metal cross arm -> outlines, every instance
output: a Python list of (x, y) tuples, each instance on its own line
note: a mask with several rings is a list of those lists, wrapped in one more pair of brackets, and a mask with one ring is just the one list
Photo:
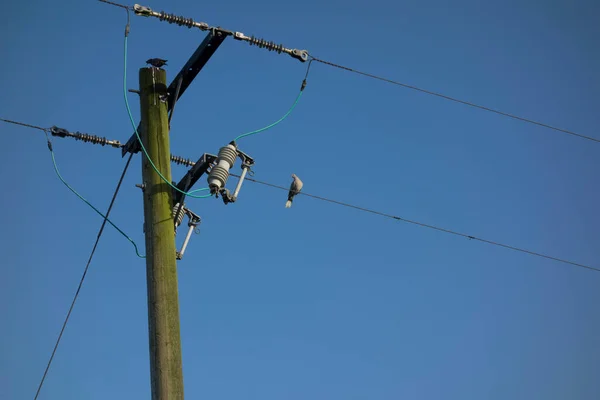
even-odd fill
[[(219, 32), (209, 32), (205, 38), (187, 62), (173, 80), (167, 90), (168, 99), (167, 104), (168, 113), (172, 113), (176, 102), (183, 94), (195, 78), (227, 36)], [(122, 156), (128, 153), (138, 153), (141, 149), (138, 139), (134, 133), (122, 148)], [(142, 126), (138, 125), (138, 132)]]
[[(207, 172), (213, 162), (216, 160), (217, 156), (205, 153), (200, 158), (179, 182), (176, 186), (180, 191), (186, 192), (190, 190), (203, 174)], [(183, 193), (178, 191), (174, 190), (174, 199), (173, 204), (183, 203), (184, 197)]]
[[(225, 39), (227, 36), (219, 32), (210, 32), (196, 50), (169, 86), (168, 91), (168, 101), (169, 107), (172, 107), (175, 103), (183, 94), (188, 87), (217, 49)], [(176, 95), (177, 84), (181, 78), (181, 85), (179, 89), (179, 93)]]

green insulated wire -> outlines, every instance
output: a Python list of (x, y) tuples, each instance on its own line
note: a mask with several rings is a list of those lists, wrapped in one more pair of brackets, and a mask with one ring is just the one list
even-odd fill
[(298, 103), (302, 95), (303, 91), (301, 90), (298, 94), (295, 100), (295, 101), (289, 110), (278, 120), (267, 126), (254, 131), (248, 132), (240, 135), (235, 138), (234, 141), (236, 141), (242, 138), (256, 134), (267, 130), (275, 126), (287, 118), (294, 109)]
[(58, 177), (64, 185), (80, 199), (84, 202), (98, 214), (105, 219), (111, 225), (122, 235), (129, 241), (131, 242), (135, 249), (136, 255), (141, 258), (145, 258), (145, 256), (140, 254), (136, 243), (125, 233), (118, 227), (106, 216), (95, 207), (66, 182), (60, 173), (56, 162), (54, 152), (50, 141), (48, 138), (48, 147), (50, 151), (53, 162), (54, 170)]
[(299, 102), (307, 83), (307, 79), (310, 71), (311, 64), (313, 60), (310, 60), (308, 64), (304, 79), (301, 86), (300, 90), (294, 102), (290, 108), (280, 119), (269, 125), (254, 131), (249, 132), (239, 135), (233, 140), (236, 141), (242, 138), (256, 134), (267, 130), (277, 125), (287, 118), (295, 108)]
[(165, 178), (157, 168), (151, 159), (139, 135), (136, 124), (135, 124), (128, 101), (127, 92), (127, 36), (125, 36), (124, 45), (124, 66), (123, 89), (126, 107), (132, 125), (143, 152), (146, 157), (156, 173), (159, 175), (162, 180), (175, 190), (187, 196), (194, 198), (207, 198), (212, 196), (212, 194), (202, 195), (192, 195), (197, 192), (209, 190), (209, 188), (204, 188), (198, 189), (188, 192), (183, 191), (175, 186)]

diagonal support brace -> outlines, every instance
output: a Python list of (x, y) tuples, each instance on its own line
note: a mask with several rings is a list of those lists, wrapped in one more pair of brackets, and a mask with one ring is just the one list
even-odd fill
[[(177, 100), (182, 96), (195, 78), (225, 39), (227, 35), (217, 32), (210, 31), (190, 58), (170, 84), (167, 90), (167, 111), (171, 113)], [(128, 153), (136, 153), (140, 151), (141, 147), (134, 132), (122, 148), (122, 158)], [(138, 124), (138, 133), (141, 128)]]

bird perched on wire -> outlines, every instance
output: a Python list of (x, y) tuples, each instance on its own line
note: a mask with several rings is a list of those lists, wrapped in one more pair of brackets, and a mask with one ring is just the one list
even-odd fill
[(292, 181), (288, 195), (288, 199), (285, 206), (286, 208), (290, 208), (292, 204), (293, 200), (293, 199), (301, 190), (303, 186), (303, 182), (294, 174), (292, 174), (293, 181)]
[(152, 65), (153, 67), (160, 68), (166, 65), (168, 60), (166, 60), (158, 58), (151, 58), (146, 61), (146, 63)]

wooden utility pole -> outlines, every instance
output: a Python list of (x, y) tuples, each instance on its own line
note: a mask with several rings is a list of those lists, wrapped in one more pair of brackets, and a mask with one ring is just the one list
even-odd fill
[[(156, 172), (145, 155), (142, 155), (143, 199), (144, 204), (148, 307), (150, 363), (152, 400), (184, 400), (178, 293), (178, 286), (174, 224), (172, 216), (172, 189)], [(168, 126), (166, 72), (160, 68), (141, 68), (139, 73), (141, 114), (140, 135), (149, 157), (164, 177), (171, 183), (169, 130)]]

